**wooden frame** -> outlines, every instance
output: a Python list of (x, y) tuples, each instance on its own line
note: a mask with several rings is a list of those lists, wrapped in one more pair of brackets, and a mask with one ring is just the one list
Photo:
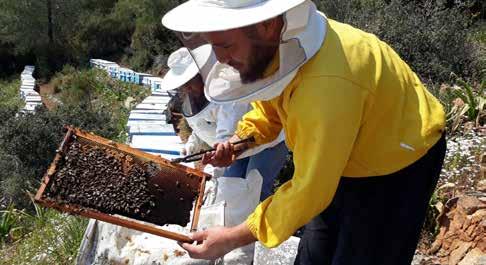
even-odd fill
[(60, 211), (85, 217), (91, 218), (136, 230), (183, 242), (192, 242), (192, 240), (186, 235), (164, 230), (163, 227), (124, 216), (107, 214), (94, 209), (84, 208), (82, 206), (71, 204), (62, 204), (50, 199), (44, 198), (43, 195), (49, 183), (51, 178), (56, 172), (58, 164), (68, 147), (73, 135), (106, 147), (115, 149), (134, 156), (143, 160), (151, 161), (165, 167), (170, 167), (191, 174), (200, 178), (199, 192), (194, 209), (191, 226), (191, 230), (196, 232), (205, 189), (205, 183), (211, 176), (198, 170), (193, 169), (179, 164), (173, 164), (168, 160), (155, 155), (149, 154), (124, 144), (117, 143), (93, 134), (85, 132), (79, 129), (71, 127), (66, 127), (67, 131), (54, 159), (43, 178), (41, 185), (36, 194), (35, 198), (35, 202), (43, 206), (56, 209)]

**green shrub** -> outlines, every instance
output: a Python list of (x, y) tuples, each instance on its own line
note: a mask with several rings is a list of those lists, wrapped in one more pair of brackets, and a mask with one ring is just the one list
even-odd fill
[(87, 219), (62, 214), (54, 210), (45, 210), (43, 221), (38, 221), (27, 218), (21, 224), (29, 229), (24, 230), (23, 237), (19, 240), (10, 245), (0, 248), (0, 256), (3, 256), (0, 260), (0, 265), (10, 265), (39, 264), (44, 265), (57, 264), (61, 265), (68, 264), (75, 264), (75, 259), (88, 222)]
[(10, 81), (4, 81), (0, 80), (0, 111), (4, 110), (15, 111), (21, 108), (24, 104), (20, 96), (20, 80)]
[(435, 93), (444, 105), (447, 116), (447, 125), (449, 133), (453, 133), (457, 130), (464, 124), (470, 121), (474, 127), (483, 126), (486, 121), (486, 80), (480, 83), (474, 82), (467, 82), (459, 78), (456, 81), (456, 85), (450, 86), (445, 84), (441, 86), (438, 93)]
[(18, 216), (13, 206), (13, 204), (10, 204), (5, 210), (1, 211), (0, 212), (0, 246), (4, 243), (8, 241), (9, 239), (13, 238), (12, 234), (17, 230), (21, 229), (18, 222), (19, 220)]
[(85, 106), (81, 105), (76, 107), (60, 107), (52, 111), (42, 108), (38, 108), (35, 114), (21, 114), (5, 122), (0, 128), (0, 197), (14, 201), (18, 207), (29, 205), (29, 199), (26, 192), (37, 188), (40, 179), (54, 156), (63, 135), (63, 125), (70, 124), (91, 131), (108, 138), (115, 139), (121, 134), (117, 121), (113, 121), (112, 113), (108, 110), (104, 109), (91, 110)]
[(429, 0), (419, 1), (407, 1), (393, 0), (389, 1), (375, 0), (345, 0), (341, 1), (325, 0), (316, 1), (322, 11), (330, 17), (375, 34), (394, 48), (400, 55), (424, 80), (436, 83), (448, 81), (452, 72), (465, 78), (479, 78), (481, 66), (480, 62), (485, 58), (485, 54), (479, 52), (479, 46), (468, 36), (472, 23), (471, 15), (458, 7), (445, 8), (445, 2)]

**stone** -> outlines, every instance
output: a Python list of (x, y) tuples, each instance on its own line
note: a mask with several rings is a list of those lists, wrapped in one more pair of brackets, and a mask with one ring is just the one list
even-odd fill
[[(477, 185), (477, 190), (481, 192), (486, 192), (486, 179), (482, 179), (484, 180), (479, 181)], [(481, 167), (481, 171), (483, 175), (483, 178), (486, 177), (484, 174), (485, 174), (486, 170), (486, 165), (482, 166)]]
[(463, 258), (464, 257), (471, 246), (473, 244), (470, 242), (466, 242), (461, 244), (460, 244), (458, 248), (454, 249), (451, 253), (449, 259), (449, 265), (457, 265)]
[(482, 208), (486, 208), (486, 204), (481, 201), (477, 198), (472, 196), (464, 196), (459, 199), (457, 203), (457, 207), (463, 209), (467, 215), (469, 215), (473, 213), (477, 210)]
[(476, 248), (475, 248), (471, 250), (470, 250), (458, 264), (459, 265), (486, 265), (486, 253), (482, 252), (480, 249)]
[(446, 183), (442, 185), (438, 188), (438, 190), (451, 189), (455, 188), (457, 186), (453, 183), (447, 182), (449, 183)]
[[(463, 196), (458, 198), (455, 202), (444, 209), (448, 211), (439, 218), (439, 234), (429, 250), (429, 254), (435, 254), (440, 260), (440, 264), (444, 264), (455, 265), (459, 264), (464, 265), (472, 265), (476, 263), (467, 263), (478, 255), (478, 250), (483, 253), (486, 251), (486, 204), (474, 196)], [(476, 249), (472, 254), (468, 254), (474, 249)], [(465, 262), (461, 261), (465, 258)]]

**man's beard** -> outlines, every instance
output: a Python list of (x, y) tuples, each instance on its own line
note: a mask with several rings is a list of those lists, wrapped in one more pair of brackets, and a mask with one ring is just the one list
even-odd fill
[(252, 49), (250, 58), (248, 60), (248, 71), (244, 73), (240, 73), (241, 80), (243, 84), (248, 84), (256, 81), (263, 78), (265, 71), (268, 67), (272, 61), (276, 53), (278, 46), (273, 47), (256, 45), (252, 47)]

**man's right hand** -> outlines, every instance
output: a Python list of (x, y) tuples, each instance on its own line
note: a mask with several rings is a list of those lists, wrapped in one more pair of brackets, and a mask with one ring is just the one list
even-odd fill
[(234, 153), (234, 148), (233, 144), (230, 143), (230, 141), (229, 141), (222, 143), (218, 143), (214, 145), (215, 151), (209, 152), (203, 155), (202, 162), (204, 164), (211, 164), (212, 166), (219, 167), (227, 167), (232, 164), (235, 160), (236, 157)]

